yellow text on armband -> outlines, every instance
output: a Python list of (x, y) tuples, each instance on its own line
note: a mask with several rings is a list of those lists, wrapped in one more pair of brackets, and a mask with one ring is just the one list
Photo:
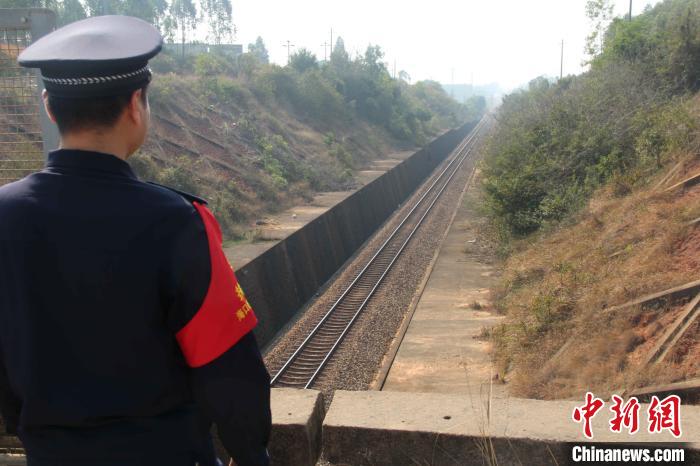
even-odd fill
[(236, 311), (236, 315), (239, 321), (241, 321), (245, 319), (248, 314), (252, 311), (252, 307), (250, 305), (246, 300), (243, 305)]
[(242, 289), (239, 283), (236, 283), (235, 292), (239, 300), (243, 302), (246, 302), (244, 291)]

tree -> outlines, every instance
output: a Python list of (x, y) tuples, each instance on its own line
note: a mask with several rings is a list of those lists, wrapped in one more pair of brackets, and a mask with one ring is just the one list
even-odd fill
[(375, 46), (369, 45), (366, 50), (363, 58), (362, 59), (362, 65), (372, 74), (376, 75), (386, 71), (386, 65), (381, 61), (384, 56), (383, 52), (379, 46)]
[(408, 72), (404, 71), (406, 70), (400, 70), (398, 74), (399, 80), (403, 82), (408, 83), (410, 84), (411, 80), (411, 77)]
[(160, 30), (162, 34), (165, 41), (169, 43), (174, 43), (177, 30), (177, 22), (173, 17), (170, 10), (166, 16), (160, 22)]
[(248, 44), (248, 53), (252, 54), (258, 61), (265, 64), (269, 63), (269, 55), (264, 43), (262, 37), (258, 36), (255, 42)]
[(117, 1), (113, 0), (85, 0), (85, 6), (89, 16), (95, 16), (111, 14), (115, 14), (119, 13), (119, 6)]
[(300, 73), (304, 73), (306, 70), (317, 68), (318, 64), (316, 56), (306, 48), (301, 48), (290, 57), (290, 61), (289, 66), (291, 67)]
[(335, 45), (331, 54), (331, 62), (338, 64), (347, 64), (349, 61), (349, 56), (345, 48), (344, 42), (342, 37), (338, 37)]
[(67, 0), (61, 2), (66, 15), (74, 14), (84, 5), (84, 10), (87, 16), (93, 16), (113, 14), (119, 14), (137, 17), (147, 22), (157, 25), (167, 9), (167, 4), (166, 0), (84, 0), (82, 3), (78, 0)]
[(187, 34), (197, 27), (197, 10), (195, 5), (192, 0), (172, 0), (170, 7), (170, 16), (172, 19), (172, 25), (173, 29), (179, 29), (181, 37), (182, 49), (182, 55), (184, 59), (184, 53)]
[(89, 16), (95, 16), (111, 14), (119, 14), (137, 17), (155, 25), (168, 38), (168, 18), (165, 14), (168, 8), (168, 0), (0, 0), (0, 8), (47, 8), (56, 12), (58, 26), (62, 26), (85, 18)]
[(46, 8), (55, 9), (55, 0), (0, 0), (0, 8)]
[(483, 114), (485, 112), (487, 105), (486, 98), (481, 95), (473, 95), (467, 100), (465, 104), (469, 109), (473, 113), (479, 115)]
[(694, 92), (700, 87), (700, 34), (698, 24), (698, 18), (689, 8), (682, 17), (678, 30), (679, 34), (676, 50), (671, 55), (670, 71), (669, 76), (675, 76), (677, 81), (685, 88)]
[(157, 24), (158, 21), (163, 15), (167, 9), (167, 4), (165, 0), (123, 0), (114, 2), (116, 5), (111, 9), (117, 13), (137, 17), (152, 24)]
[(586, 39), (586, 53), (589, 55), (591, 60), (601, 53), (603, 49), (605, 32), (613, 17), (613, 5), (610, 0), (588, 0), (586, 4), (586, 15), (590, 21), (593, 29)]
[(83, 6), (79, 0), (65, 0), (60, 3), (57, 13), (59, 26), (65, 25), (86, 18), (87, 14)]
[(163, 34), (165, 28), (165, 24), (167, 20), (166, 12), (168, 11), (168, 5), (167, 0), (150, 0), (150, 1), (154, 15), (152, 22)]
[(232, 21), (232, 6), (230, 0), (202, 0), (201, 5), (203, 12), (207, 19), (207, 23), (209, 28), (209, 38), (216, 44), (220, 44), (224, 40), (229, 39), (234, 32), (234, 27)]

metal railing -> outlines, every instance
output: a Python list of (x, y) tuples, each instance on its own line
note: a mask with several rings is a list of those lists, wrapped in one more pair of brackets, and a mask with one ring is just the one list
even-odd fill
[(58, 146), (58, 136), (55, 128), (48, 119), (41, 103), (41, 91), (43, 87), (37, 70), (22, 68), (17, 63), (17, 56), (31, 43), (55, 28), (55, 15), (52, 11), (43, 9), (0, 9), (0, 185), (19, 179), (43, 167), (46, 152)]

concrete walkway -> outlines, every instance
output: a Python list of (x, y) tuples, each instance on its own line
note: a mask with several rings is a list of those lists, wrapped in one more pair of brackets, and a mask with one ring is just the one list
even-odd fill
[(503, 397), (506, 391), (502, 385), (491, 383), (494, 373), (491, 362), (490, 345), (484, 338), (480, 338), (483, 329), (495, 325), (502, 318), (493, 313), (488, 291), (498, 276), (489, 251), (483, 246), (479, 236), (479, 226), (483, 219), (479, 216), (475, 207), (479, 202), (476, 183), (472, 182), (466, 192), (443, 244), (404, 338), (383, 387), (386, 391), (457, 393), (468, 393), (474, 398)]
[(259, 220), (260, 224), (250, 229), (256, 239), (231, 244), (224, 247), (224, 251), (231, 264), (237, 269), (243, 266), (319, 216), (361, 188), (382, 175), (415, 153), (415, 151), (404, 151), (390, 154), (384, 158), (372, 161), (368, 168), (355, 173), (356, 188), (351, 190), (317, 193), (309, 204), (295, 206), (277, 214), (271, 215)]

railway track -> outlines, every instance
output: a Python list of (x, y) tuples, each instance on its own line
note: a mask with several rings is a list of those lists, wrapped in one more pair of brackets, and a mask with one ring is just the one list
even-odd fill
[(279, 387), (310, 388), (314, 383), (369, 301), (436, 203), (456, 173), (470, 154), (477, 136), (484, 123), (484, 118), (453, 152), (446, 165), (440, 172), (432, 177), (428, 188), (363, 268), (356, 274), (349, 284), (308, 335), (272, 378), (271, 385)]

